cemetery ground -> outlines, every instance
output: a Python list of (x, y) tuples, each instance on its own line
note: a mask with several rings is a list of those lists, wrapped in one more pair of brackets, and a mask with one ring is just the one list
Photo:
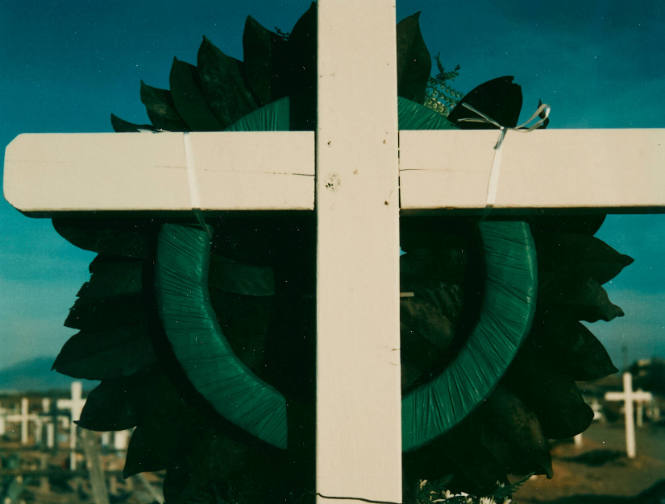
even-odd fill
[[(550, 481), (544, 476), (534, 477), (525, 483), (514, 495), (514, 503), (520, 504), (659, 504), (665, 501), (665, 423), (646, 425), (636, 430), (637, 457), (633, 459), (626, 458), (625, 449), (625, 434), (622, 420), (612, 423), (594, 422), (584, 434), (582, 447), (576, 447), (572, 441), (555, 445), (552, 451), (554, 476)], [(660, 483), (657, 495), (636, 497)]]

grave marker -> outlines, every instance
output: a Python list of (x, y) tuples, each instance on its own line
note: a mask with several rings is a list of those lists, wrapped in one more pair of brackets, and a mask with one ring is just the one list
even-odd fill
[(68, 409), (70, 412), (70, 468), (73, 471), (76, 467), (76, 452), (78, 425), (74, 422), (79, 419), (85, 402), (82, 398), (82, 382), (74, 381), (71, 385), (71, 399), (61, 399), (57, 400), (57, 409)]
[(647, 392), (632, 390), (632, 374), (626, 371), (623, 375), (623, 392), (607, 392), (605, 395), (605, 401), (624, 401), (626, 441), (626, 450), (628, 458), (635, 458), (636, 454), (635, 429), (633, 406), (633, 402), (651, 401), (653, 398), (651, 393)]

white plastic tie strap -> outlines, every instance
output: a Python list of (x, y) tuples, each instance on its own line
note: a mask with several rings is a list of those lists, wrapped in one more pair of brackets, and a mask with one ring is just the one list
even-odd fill
[(502, 152), (501, 148), (509, 130), (525, 133), (530, 132), (540, 127), (547, 121), (551, 109), (549, 105), (545, 104), (540, 105), (528, 120), (515, 127), (506, 127), (467, 103), (463, 101), (462, 106), (479, 116), (476, 118), (462, 118), (457, 121), (462, 122), (476, 123), (493, 125), (500, 130), (499, 137), (494, 147), (494, 155), (488, 185), (486, 204), (487, 209), (493, 207), (496, 201), (501, 166)]
[(210, 233), (210, 229), (206, 226), (201, 207), (201, 202), (198, 179), (195, 167), (195, 161), (191, 144), (191, 138), (186, 131), (183, 135), (185, 159), (189, 193), (190, 205), (199, 224)]

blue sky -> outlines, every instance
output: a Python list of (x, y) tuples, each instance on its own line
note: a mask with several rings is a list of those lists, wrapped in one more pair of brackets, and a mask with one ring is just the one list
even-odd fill
[[(171, 0), (110, 1), (52, 0), (0, 0), (0, 144), (4, 146), (21, 132), (58, 132), (111, 131), (108, 115), (112, 112), (132, 122), (147, 121), (139, 97), (139, 79), (157, 87), (167, 87), (172, 57), (193, 62), (203, 34), (228, 53), (241, 58), (242, 29), (246, 15), (252, 15), (269, 28), (279, 27), (287, 32), (310, 3), (306, 0), (191, 1), (189, 5)], [(524, 115), (528, 117), (540, 97), (552, 106), (552, 128), (665, 127), (665, 54), (664, 50), (665, 2), (654, 0), (631, 3), (616, 0), (500, 1), (443, 2), (439, 0), (399, 1), (398, 19), (420, 10), (423, 35), (433, 55), (439, 51), (445, 66), (461, 65), (461, 75), (454, 83), (462, 92), (498, 75), (514, 75), (523, 88), (525, 100)], [(93, 256), (68, 244), (53, 231), (49, 220), (25, 218), (2, 200), (0, 204), (0, 368), (36, 355), (54, 355), (71, 333), (61, 325), (80, 285), (87, 277), (87, 264)], [(628, 343), (630, 359), (665, 354), (665, 270), (661, 265), (665, 249), (665, 216), (610, 216), (599, 235), (621, 251), (632, 255), (637, 261), (607, 287), (614, 301), (626, 310), (625, 318), (608, 324), (594, 323), (593, 330), (606, 344), (617, 364), (621, 364), (621, 346)]]

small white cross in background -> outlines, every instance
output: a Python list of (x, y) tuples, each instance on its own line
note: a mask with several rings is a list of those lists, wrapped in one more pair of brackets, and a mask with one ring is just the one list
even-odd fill
[(38, 415), (29, 413), (29, 400), (26, 396), (21, 399), (21, 410), (19, 414), (8, 415), (6, 418), (7, 422), (21, 423), (21, 444), (26, 445), (29, 441), (29, 422), (39, 423), (40, 419)]
[(86, 401), (82, 397), (82, 382), (76, 381), (71, 384), (71, 399), (61, 399), (57, 400), (57, 408), (70, 410), (70, 465), (70, 469), (73, 470), (76, 468), (76, 448), (77, 432), (78, 426), (74, 422), (80, 419), (81, 413)]
[[(632, 375), (627, 372), (623, 374), (623, 392), (607, 392), (605, 395), (605, 401), (624, 401), (626, 441), (626, 450), (628, 458), (635, 458), (636, 454), (635, 427), (634, 423), (633, 402), (639, 403), (652, 401), (653, 397), (651, 393), (639, 390), (634, 392), (632, 389)], [(637, 423), (641, 426), (641, 418)]]
[[(399, 211), (442, 211), (453, 209), (483, 211), (597, 208), (601, 211), (662, 211), (665, 205), (665, 130), (538, 130), (520, 136), (509, 131), (501, 147), (501, 157), (495, 154), (498, 131), (398, 131), (395, 0), (318, 0), (318, 119), (316, 132), (232, 132), (20, 135), (8, 146), (5, 158), (5, 196), (18, 209), (46, 216), (65, 211), (310, 210), (317, 211), (317, 490), (320, 494), (397, 502), (401, 500), (401, 418), (399, 300)], [(78, 390), (77, 407), (72, 406), (72, 418), (78, 418), (83, 403)], [(72, 426), (71, 447), (76, 444)]]

